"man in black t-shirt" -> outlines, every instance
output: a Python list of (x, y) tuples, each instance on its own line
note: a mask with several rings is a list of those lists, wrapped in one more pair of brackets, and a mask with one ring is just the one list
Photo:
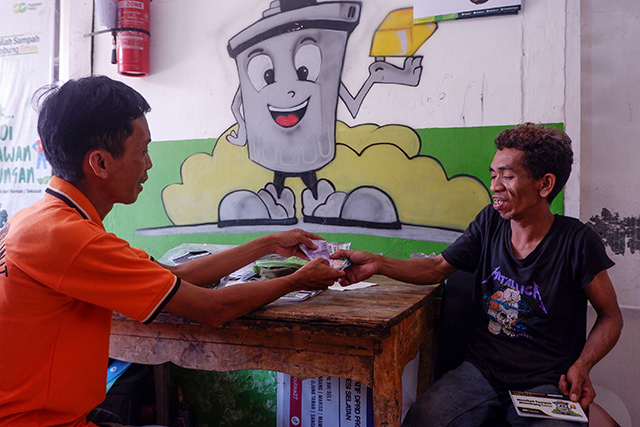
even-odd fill
[[(339, 251), (334, 257), (348, 257), (352, 264), (346, 271), (345, 283), (355, 283), (377, 273), (414, 284), (431, 284), (441, 282), (458, 269), (475, 273), (475, 291), (472, 333), (464, 363), (441, 378), (409, 410), (402, 426), (479, 426), (489, 419), (504, 418), (513, 426), (577, 426), (573, 422), (521, 417), (517, 415), (508, 395), (509, 390), (568, 394), (571, 400), (587, 408), (596, 395), (589, 378), (590, 369), (611, 350), (619, 337), (623, 322), (613, 286), (606, 271), (615, 264), (609, 259), (599, 237), (591, 228), (575, 219), (551, 213), (550, 204), (569, 178), (573, 156), (569, 137), (561, 131), (527, 123), (502, 132), (495, 140), (497, 150), (490, 168), (493, 203), (483, 209), (460, 237), (439, 255), (432, 258), (394, 259), (361, 251)], [(586, 334), (586, 314), (588, 300), (597, 312), (597, 319), (587, 339)]]

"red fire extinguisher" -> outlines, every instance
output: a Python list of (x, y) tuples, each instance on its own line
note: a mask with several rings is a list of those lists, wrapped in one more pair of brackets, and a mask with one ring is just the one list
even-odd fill
[(149, 75), (150, 24), (149, 26), (150, 17), (149, 8), (150, 0), (118, 0), (118, 24), (116, 44), (117, 54), (117, 69), (118, 73), (126, 76), (143, 77)]

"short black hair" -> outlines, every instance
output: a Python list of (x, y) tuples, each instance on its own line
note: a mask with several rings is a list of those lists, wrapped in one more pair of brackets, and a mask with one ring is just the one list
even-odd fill
[(533, 179), (539, 179), (549, 172), (557, 178), (555, 186), (547, 198), (549, 204), (558, 195), (566, 183), (570, 175), (573, 161), (573, 155), (570, 137), (564, 132), (558, 129), (538, 125), (528, 122), (503, 131), (497, 136), (494, 142), (497, 149), (512, 148), (524, 151), (523, 166), (529, 173)]
[(124, 83), (102, 76), (91, 76), (68, 81), (61, 86), (53, 85), (41, 88), (35, 95), (40, 104), (38, 122), (38, 131), (47, 160), (51, 164), (53, 174), (70, 182), (77, 182), (84, 178), (82, 163), (86, 154), (91, 150), (98, 148), (105, 149), (115, 157), (121, 156), (125, 150), (124, 142), (133, 132), (132, 122), (152, 110), (142, 95)]

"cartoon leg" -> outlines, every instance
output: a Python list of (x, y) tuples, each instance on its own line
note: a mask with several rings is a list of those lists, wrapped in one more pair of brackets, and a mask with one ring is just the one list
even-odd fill
[(376, 187), (368, 186), (359, 187), (349, 193), (336, 191), (332, 183), (324, 178), (317, 183), (317, 198), (310, 189), (305, 189), (302, 194), (304, 222), (334, 225), (355, 226), (370, 228), (397, 229), (401, 228), (395, 204), (388, 194)]
[(303, 182), (307, 188), (311, 190), (317, 199), (317, 188), (316, 190), (318, 179), (317, 181), (316, 171), (311, 171), (300, 173), (292, 173), (280, 172), (276, 171), (274, 174), (274, 179), (273, 183), (277, 191), (278, 198), (282, 192), (286, 188), (284, 184), (286, 178), (291, 177), (299, 177)]
[(225, 195), (219, 204), (218, 227), (249, 225), (289, 225), (297, 223), (295, 216), (295, 196), (290, 188), (285, 188), (278, 194), (274, 183), (270, 183), (256, 193), (248, 190), (238, 190)]

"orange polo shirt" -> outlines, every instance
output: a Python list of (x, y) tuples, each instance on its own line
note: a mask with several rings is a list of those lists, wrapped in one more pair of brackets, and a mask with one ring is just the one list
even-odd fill
[(179, 279), (167, 270), (154, 263), (144, 251), (130, 247), (127, 242), (106, 231), (95, 209), (84, 195), (70, 183), (54, 176), (43, 199), (13, 215), (0, 232), (0, 426), (87, 426), (86, 415), (105, 398), (111, 320), (112, 312), (116, 311), (143, 322), (151, 322), (178, 289)]

